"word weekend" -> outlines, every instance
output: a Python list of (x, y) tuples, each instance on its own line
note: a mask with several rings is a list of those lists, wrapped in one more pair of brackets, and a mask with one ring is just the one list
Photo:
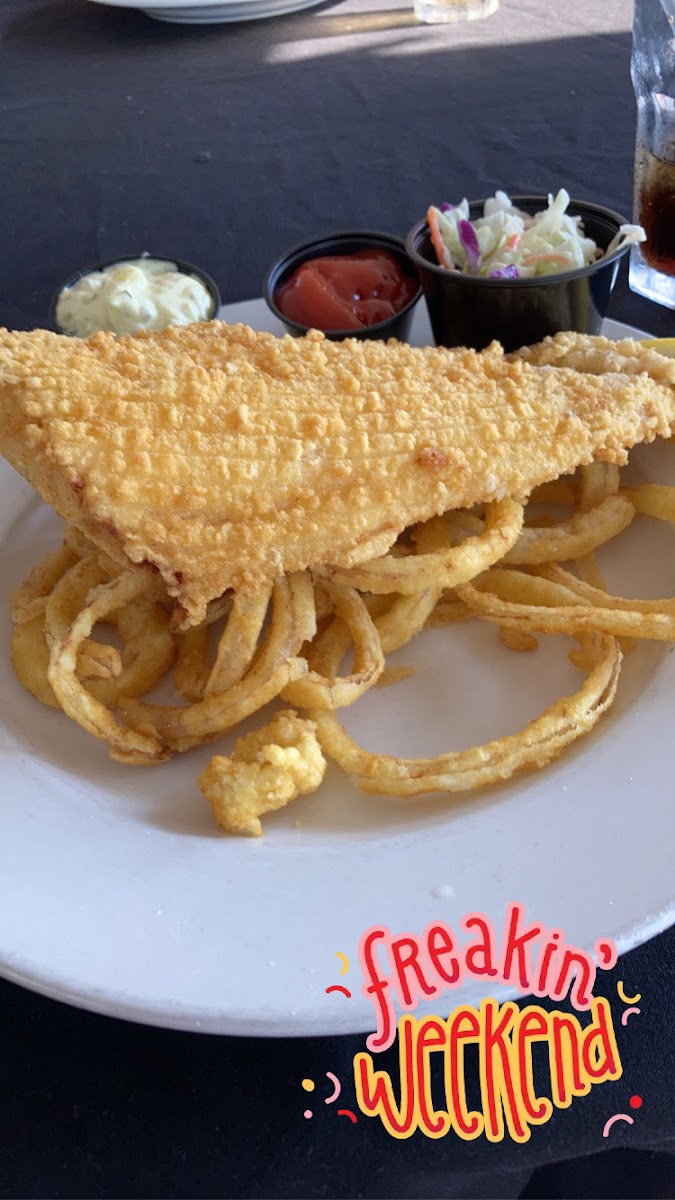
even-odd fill
[[(587, 1094), (593, 1084), (621, 1077), (622, 1069), (608, 1001), (592, 996), (598, 966), (607, 971), (617, 963), (616, 945), (602, 938), (593, 945), (598, 965), (590, 953), (566, 943), (562, 931), (524, 922), (523, 906), (511, 903), (507, 909), (501, 940), (486, 916), (471, 912), (460, 923), (471, 939), (463, 946), (450, 926), (434, 921), (420, 937), (409, 933), (394, 936), (380, 925), (366, 930), (358, 949), (364, 981), (362, 992), (374, 1005), (378, 1028), (366, 1039), (368, 1051), (355, 1054), (354, 1075), (358, 1106), (365, 1115), (379, 1117), (392, 1137), (407, 1138), (418, 1129), (431, 1139), (443, 1137), (451, 1130), (466, 1141), (482, 1135), (496, 1143), (507, 1134), (520, 1143), (530, 1138), (530, 1126), (548, 1122), (555, 1108), (567, 1108), (575, 1097)], [(501, 1005), (493, 998), (484, 999), (479, 1008), (459, 1004), (447, 1019), (432, 1015), (418, 1019), (411, 1013), (421, 1001), (429, 1001), (458, 986), (468, 976), (512, 987), (523, 994), (562, 1000), (568, 993), (571, 1004), (591, 1019), (584, 1024), (574, 1015), (532, 1004), (521, 1010), (512, 1000)], [(390, 1047), (399, 1033), (399, 1100), (388, 1072), (374, 1068), (372, 1055)], [(470, 1045), (476, 1080), (480, 1098), (471, 1108), (466, 1094), (465, 1053)], [(537, 1061), (547, 1076), (546, 1096), (535, 1082), (533, 1048), (537, 1042), (546, 1044)], [(397, 1024), (395, 1001), (404, 1012)]]

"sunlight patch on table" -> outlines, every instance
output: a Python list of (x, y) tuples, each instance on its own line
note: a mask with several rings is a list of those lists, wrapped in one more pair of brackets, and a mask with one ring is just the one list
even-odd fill
[[(451, 50), (494, 49), (500, 46), (532, 46), (538, 42), (543, 46), (555, 41), (570, 40), (570, 25), (553, 12), (548, 41), (541, 43), (541, 23), (524, 10), (516, 30), (505, 29), (498, 13), (488, 20), (446, 25), (426, 25), (416, 20), (411, 6), (396, 8), (375, 8), (367, 12), (331, 11), (295, 19), (293, 26), (293, 40), (268, 47), (266, 61), (273, 65), (290, 63), (355, 50), (385, 57), (404, 56)], [(584, 27), (578, 31), (578, 40), (601, 35), (607, 37), (630, 34), (630, 27), (616, 27), (616, 18), (596, 13), (586, 15)], [(363, 35), (370, 34), (369, 44), (363, 45)]]

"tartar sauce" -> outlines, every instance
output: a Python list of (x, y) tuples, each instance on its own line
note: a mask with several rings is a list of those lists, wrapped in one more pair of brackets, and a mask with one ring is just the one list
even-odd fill
[(115, 264), (100, 271), (91, 272), (60, 293), (56, 308), (56, 318), (61, 329), (69, 335), (86, 338), (99, 331), (110, 331), (117, 334), (131, 334), (144, 330), (160, 330), (169, 325), (186, 325), (212, 316), (213, 297), (199, 278), (183, 272), (172, 262), (144, 256), (138, 259)]

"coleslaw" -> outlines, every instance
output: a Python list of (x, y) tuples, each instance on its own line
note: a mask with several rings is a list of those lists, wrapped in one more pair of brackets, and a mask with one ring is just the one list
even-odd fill
[(457, 205), (429, 206), (427, 217), (433, 245), (441, 266), (467, 274), (495, 279), (521, 279), (564, 273), (588, 266), (631, 243), (647, 240), (644, 230), (639, 225), (623, 224), (604, 252), (591, 238), (585, 236), (582, 219), (567, 213), (571, 198), (565, 189), (560, 189), (555, 197), (548, 195), (548, 207), (532, 216), (514, 207), (507, 193), (498, 190), (493, 198), (486, 199), (482, 217), (470, 221), (469, 203), (465, 198)]

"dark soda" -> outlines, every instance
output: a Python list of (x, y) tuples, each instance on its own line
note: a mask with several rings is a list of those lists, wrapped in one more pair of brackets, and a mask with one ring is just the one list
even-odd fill
[(645, 147), (641, 147), (636, 160), (636, 186), (638, 198), (638, 220), (645, 230), (647, 239), (640, 247), (642, 255), (648, 264), (663, 274), (675, 275), (675, 163), (661, 159), (651, 154)]

